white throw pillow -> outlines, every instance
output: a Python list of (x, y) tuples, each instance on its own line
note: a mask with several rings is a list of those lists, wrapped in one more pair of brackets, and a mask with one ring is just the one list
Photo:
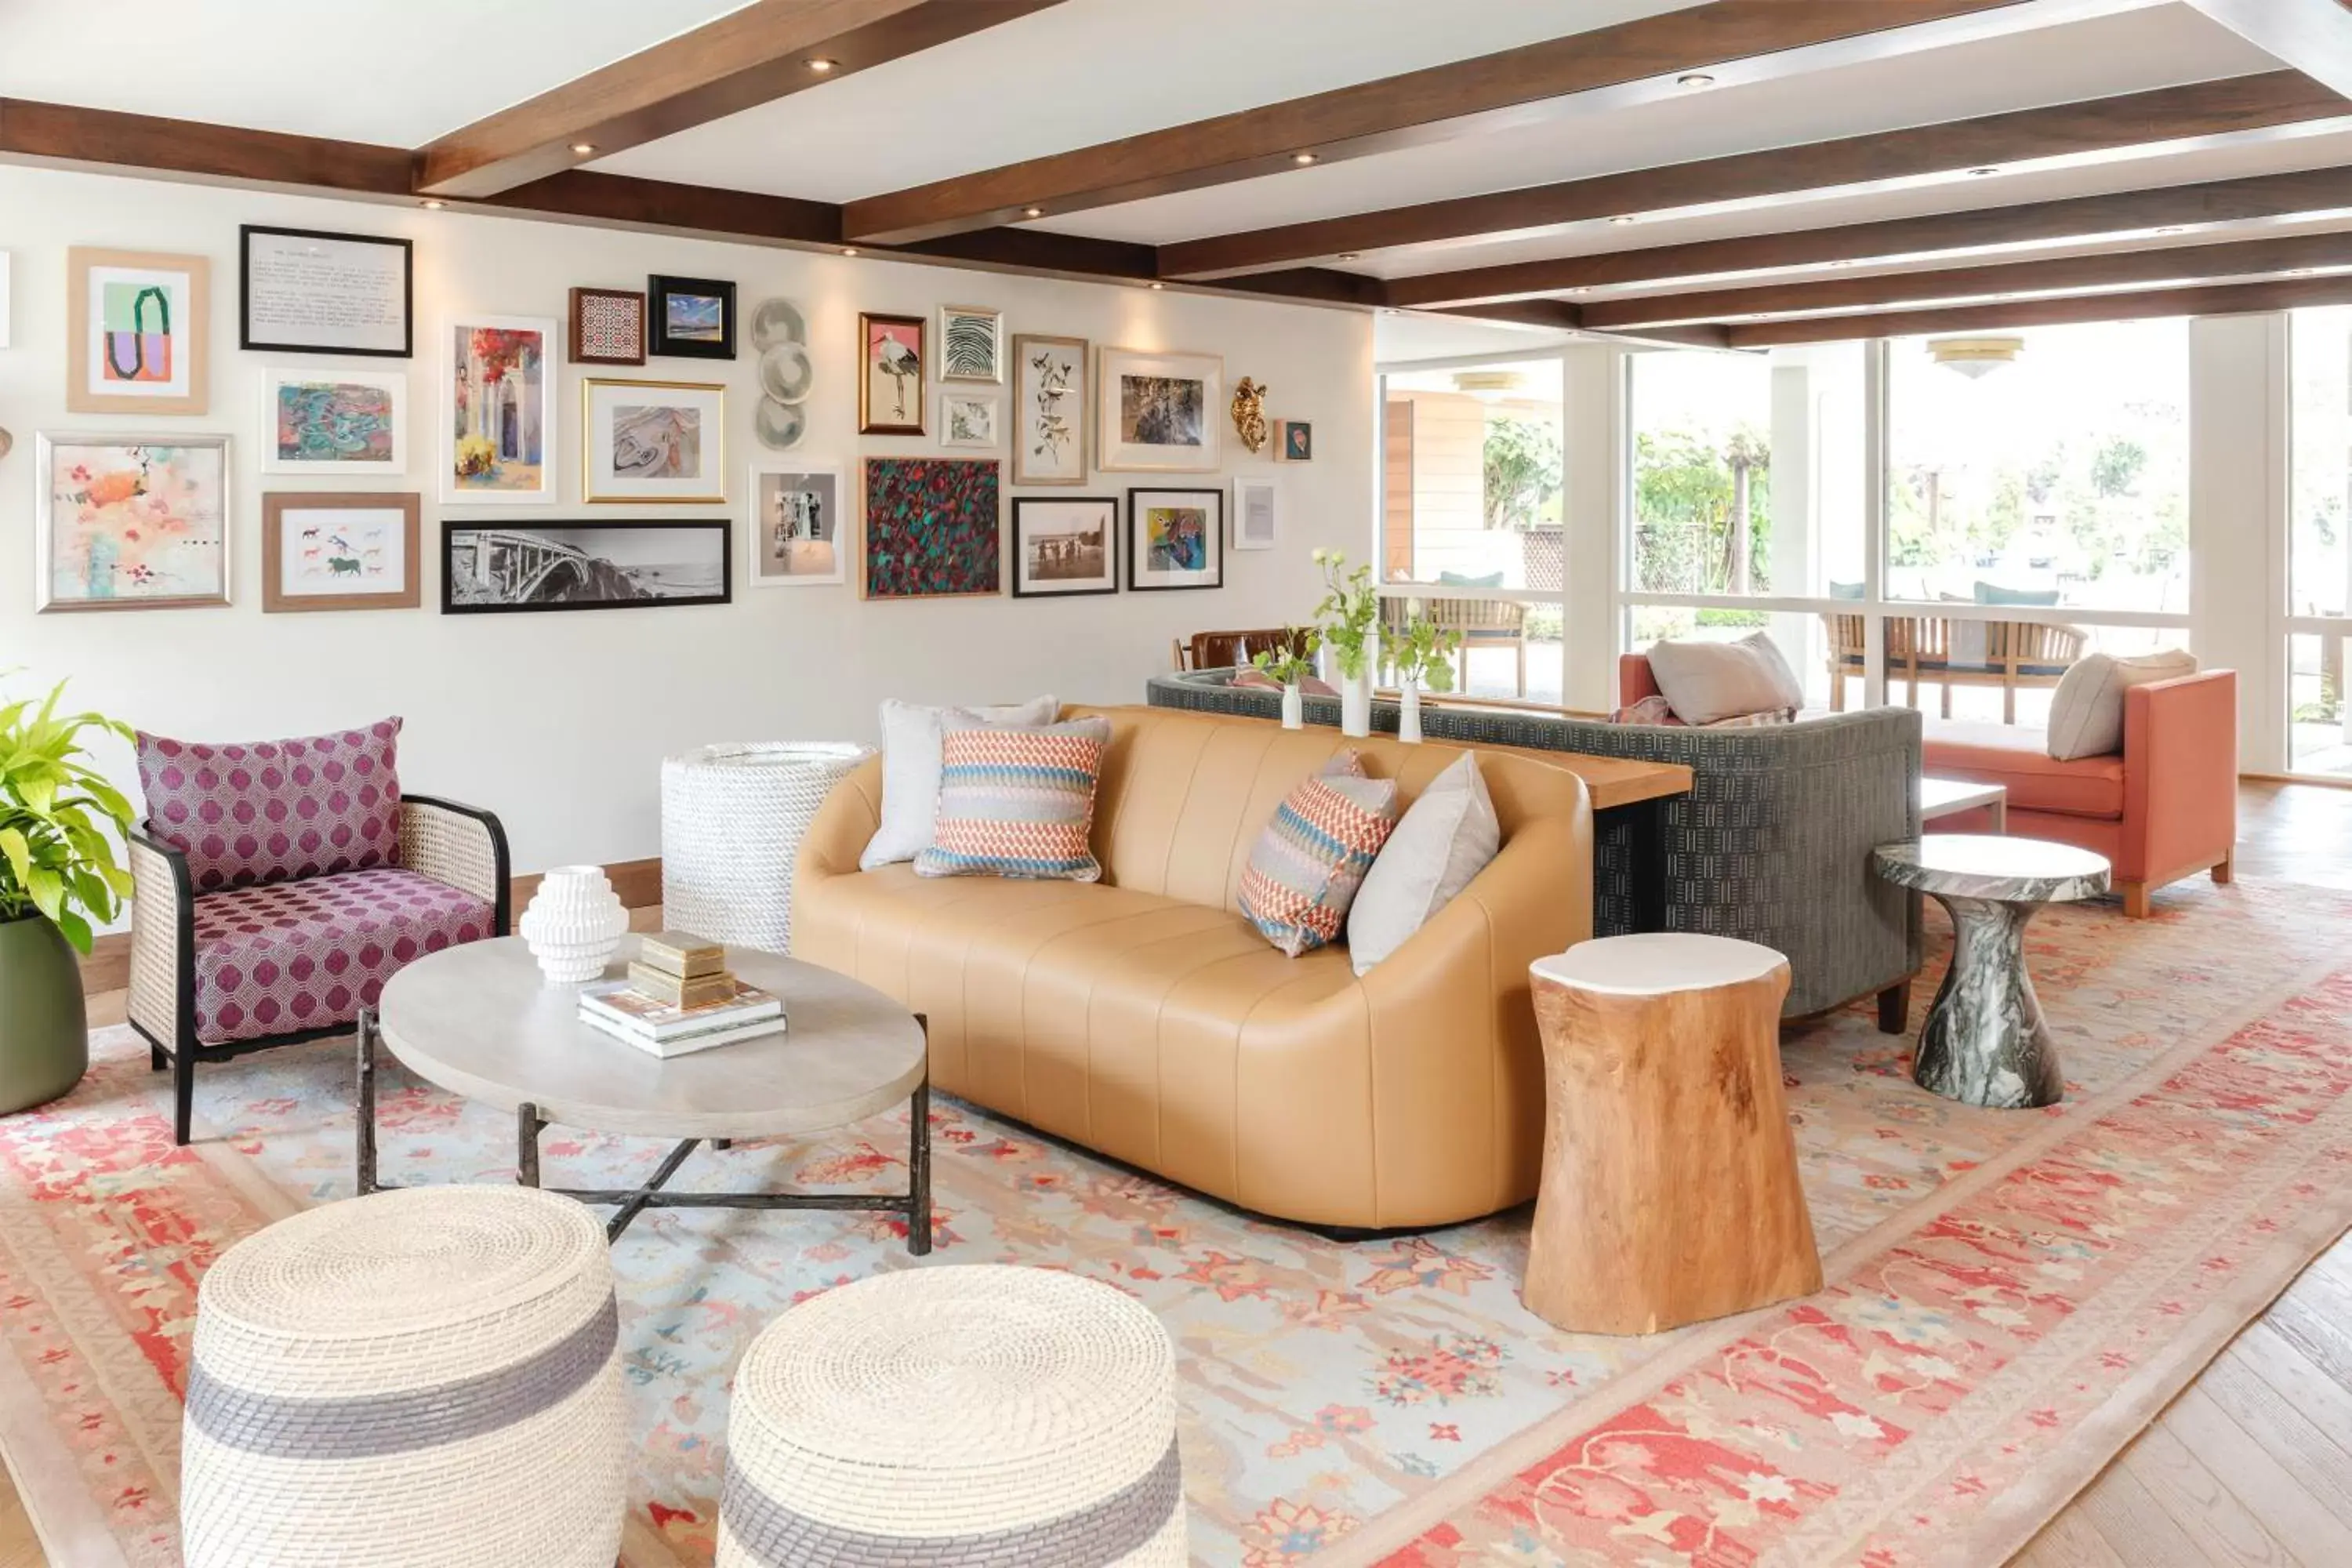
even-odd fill
[(1498, 819), (1474, 752), (1466, 752), (1437, 775), (1406, 812), (1368, 871), (1349, 912), (1347, 931), (1353, 970), (1360, 977), (1393, 952), (1467, 886), (1498, 852), (1500, 837)]
[(891, 864), (910, 861), (933, 844), (942, 768), (943, 717), (950, 712), (965, 712), (988, 723), (1034, 726), (1054, 722), (1061, 707), (1055, 697), (1045, 696), (1022, 704), (962, 710), (885, 700), (879, 710), (884, 745), (881, 824), (860, 857), (860, 868), (868, 871)]
[(2169, 649), (2123, 659), (2096, 652), (2086, 656), (2066, 669), (2053, 694), (2047, 729), (2047, 752), (2053, 759), (2063, 761), (2120, 752), (2124, 745), (2125, 691), (2131, 687), (2196, 674), (2198, 662), (2188, 650)]
[(1653, 646), (1648, 656), (1654, 679), (1679, 719), (1690, 726), (1708, 725), (1725, 719), (1799, 709), (1804, 701), (1801, 685), (1781, 652), (1767, 634), (1759, 632), (1733, 643), (1662, 640)]

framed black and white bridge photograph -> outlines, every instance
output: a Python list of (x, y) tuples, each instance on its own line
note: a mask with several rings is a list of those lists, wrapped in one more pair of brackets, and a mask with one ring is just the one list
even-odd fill
[(732, 600), (731, 523), (724, 519), (669, 521), (591, 521), (512, 527), (495, 522), (445, 521), (442, 541), (442, 609), (444, 614), (479, 614), (726, 604)]

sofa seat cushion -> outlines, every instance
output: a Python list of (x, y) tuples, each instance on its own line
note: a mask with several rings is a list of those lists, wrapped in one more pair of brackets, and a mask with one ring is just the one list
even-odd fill
[(1924, 771), (1929, 775), (2005, 784), (2011, 811), (2037, 811), (2100, 819), (2121, 818), (2125, 809), (2124, 758), (2115, 754), (2061, 761), (2048, 756), (2044, 734), (2036, 729), (1988, 723), (1931, 721), (1926, 726), (1923, 752)]
[(201, 895), (194, 900), (194, 1004), (197, 1039), (203, 1045), (220, 1045), (352, 1023), (361, 1006), (375, 1005), (385, 981), (416, 956), (491, 935), (496, 913), (490, 902), (415, 872), (394, 868), (352, 872)]

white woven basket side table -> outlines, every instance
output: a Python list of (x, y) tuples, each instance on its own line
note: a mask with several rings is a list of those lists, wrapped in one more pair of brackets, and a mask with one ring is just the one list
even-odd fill
[(709, 745), (664, 760), (663, 768), (664, 924), (720, 942), (788, 954), (794, 863), (807, 826), (838, 780), (873, 754), (872, 748), (847, 743), (760, 742)]
[(615, 1302), (602, 1226), (572, 1200), (521, 1187), (447, 1186), (385, 1192), (328, 1205), (272, 1225), (227, 1250), (201, 1280), (184, 1428), (181, 1524), (188, 1568), (281, 1568), (331, 1563), (348, 1568), (612, 1568), (623, 1529), (626, 1465)]
[(793, 1310), (755, 1340), (735, 1378), (717, 1558), (721, 1568), (1181, 1568), (1189, 1560), (1176, 1428), (1173, 1345), (1150, 1311), (1114, 1288), (1055, 1271), (993, 1266), (908, 1268), (839, 1288)]

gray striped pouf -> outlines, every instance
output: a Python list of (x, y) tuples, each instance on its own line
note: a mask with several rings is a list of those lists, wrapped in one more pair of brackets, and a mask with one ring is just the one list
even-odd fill
[(385, 1192), (314, 1209), (267, 1227), (226, 1251), (201, 1280), (184, 1428), (181, 1524), (188, 1568), (278, 1568), (332, 1563), (343, 1568), (611, 1568), (618, 1554), (625, 1503), (624, 1408), (612, 1276), (601, 1223), (574, 1201), (518, 1186), (445, 1186)]
[(1149, 1310), (1116, 1289), (1058, 1272), (987, 1266), (904, 1269), (841, 1288), (795, 1308), (754, 1341), (735, 1379), (717, 1560), (723, 1568), (1177, 1568), (1188, 1562), (1171, 1340)]

